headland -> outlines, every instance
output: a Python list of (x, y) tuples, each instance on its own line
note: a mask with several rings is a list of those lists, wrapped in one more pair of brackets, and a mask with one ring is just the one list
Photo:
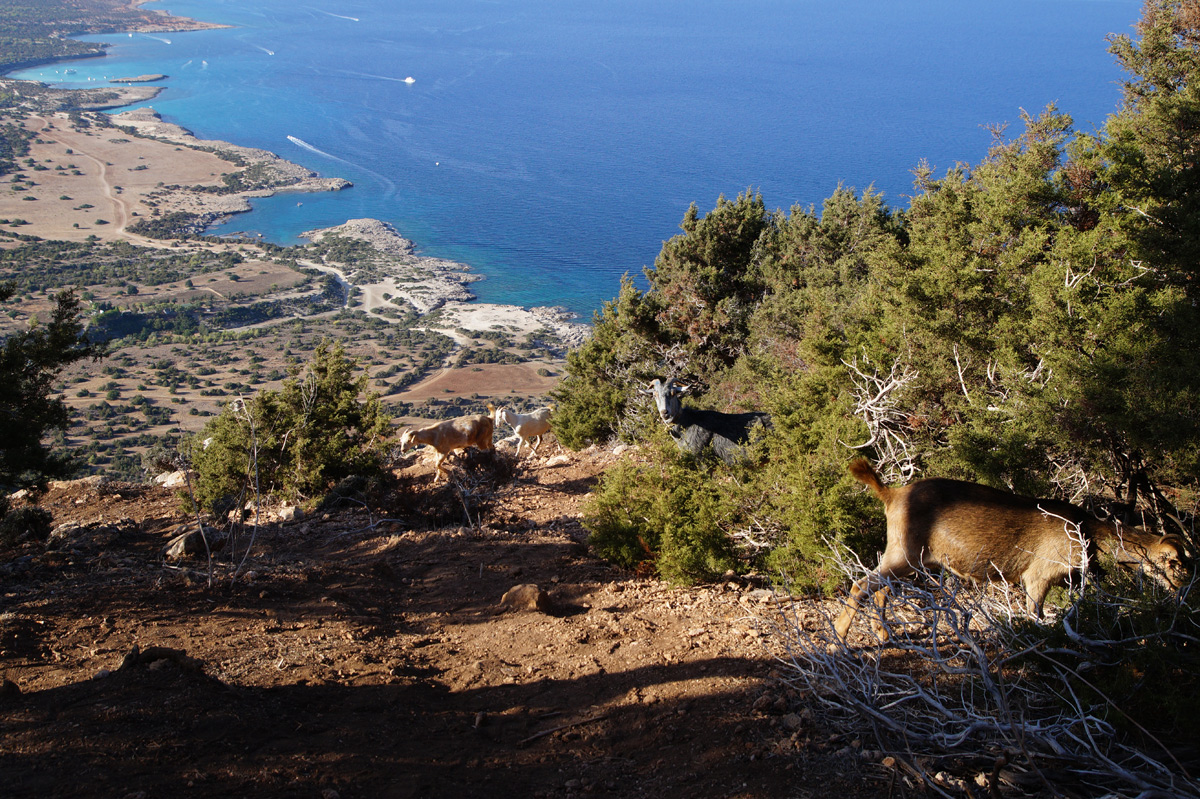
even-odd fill
[(68, 287), (80, 294), (92, 331), (112, 340), (109, 366), (83, 366), (66, 375), (60, 390), (82, 420), (68, 434), (91, 441), (96, 465), (108, 469), (158, 438), (196, 430), (231, 397), (279, 384), (320, 339), (338, 341), (366, 367), (373, 386), (401, 419), (453, 415), (490, 401), (518, 406), (541, 401), (556, 383), (567, 348), (582, 342), (589, 329), (564, 310), (477, 303), (470, 284), (485, 278), (463, 264), (424, 256), (399, 232), (381, 220), (359, 219), (303, 234), (311, 243), (283, 248), (254, 236), (217, 238), (204, 233), (212, 223), (249, 210), (251, 200), (282, 192), (352, 191), (349, 181), (316, 173), (266, 150), (199, 138), (146, 107), (106, 115), (97, 111), (152, 100), (162, 86), (121, 85), (74, 91), (0, 77), (0, 89), (14, 100), (0, 115), (17, 142), (0, 191), (0, 280), (16, 280), (20, 294), (7, 304), (0, 331), (26, 328), (50, 308), (52, 295)]

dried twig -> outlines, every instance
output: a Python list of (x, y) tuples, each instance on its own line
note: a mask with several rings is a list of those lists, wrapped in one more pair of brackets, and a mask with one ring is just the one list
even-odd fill
[[(1071, 642), (1052, 651), (1035, 627), (1031, 630), (1020, 593), (999, 584), (980, 587), (966, 586), (954, 577), (925, 575), (920, 580), (890, 582), (891, 604), (887, 619), (870, 603), (862, 605), (877, 632), (866, 648), (849, 650), (834, 631), (832, 612), (823, 610), (815, 627), (784, 607), (780, 608), (780, 629), (789, 681), (807, 693), (831, 724), (843, 727), (866, 723), (881, 749), (913, 766), (916, 776), (932, 791), (942, 793), (939, 780), (922, 765), (950, 757), (1006, 759), (1007, 768), (1025, 772), (1023, 779), (1058, 795), (1064, 780), (1078, 782), (1080, 792), (1125, 797), (1154, 793), (1200, 799), (1200, 784), (1145, 730), (1144, 739), (1156, 743), (1161, 754), (1139, 750), (1122, 737), (1101, 711), (1118, 706), (1069, 664), (1093, 661), (1098, 652), (1119, 651), (1122, 634), (1103, 640), (1081, 635), (1071, 624), (1078, 605), (1069, 605), (1060, 618)], [(855, 559), (844, 554), (838, 565), (850, 579), (861, 577), (867, 570)], [(976, 775), (997, 796), (998, 768), (985, 768)], [(1025, 658), (1043, 661), (1050, 668), (1036, 673), (1023, 673)], [(1084, 699), (1072, 688), (1084, 684), (1101, 700)], [(1086, 548), (1080, 546), (1079, 558), (1085, 564)], [(1121, 599), (1100, 597), (1116, 606)], [(879, 644), (886, 633), (886, 648)]]
[(538, 732), (518, 742), (517, 746), (524, 746), (534, 741), (561, 731), (568, 729), (593, 723), (607, 718), (609, 714), (605, 713)]

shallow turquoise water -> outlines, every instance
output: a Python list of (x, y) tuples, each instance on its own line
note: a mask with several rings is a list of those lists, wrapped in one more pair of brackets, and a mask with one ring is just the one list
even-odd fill
[(1035, 112), (1054, 101), (1088, 131), (1116, 109), (1120, 75), (1106, 49), (1105, 35), (1129, 30), (1141, 4), (1130, 0), (1018, 0), (1003, 4), (958, 0), (743, 1), (515, 0), (347, 0), (298, 4), (281, 0), (195, 0), (163, 4), (174, 13), (237, 26), (223, 31), (93, 36), (113, 44), (109, 57), (22, 71), (20, 77), (94, 86), (105, 78), (160, 72), (171, 76), (153, 108), (201, 136), (266, 148), (327, 175), (350, 178), (355, 188), (334, 194), (270, 197), (217, 232), (251, 231), (288, 244), (302, 231), (368, 215), (390, 221), (425, 253), (464, 261), (489, 278), (471, 287), (485, 300), (526, 305), (564, 305), (586, 316), (617, 291), (619, 276), (651, 263), (693, 200), (702, 210), (749, 187), (761, 191), (769, 207), (818, 204), (841, 183), (861, 189), (873, 184), (893, 205), (906, 206), (913, 168), (925, 158), (940, 172), (959, 161), (976, 162), (987, 152), (989, 123), (1017, 122), (1022, 108)]

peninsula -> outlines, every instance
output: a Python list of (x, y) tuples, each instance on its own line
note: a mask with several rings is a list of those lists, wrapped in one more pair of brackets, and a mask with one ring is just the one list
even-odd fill
[(69, 373), (60, 389), (81, 422), (70, 430), (99, 468), (136, 470), (140, 450), (198, 428), (231, 397), (278, 385), (320, 339), (340, 341), (367, 369), (373, 386), (402, 419), (457, 414), (491, 401), (518, 405), (540, 401), (556, 382), (567, 347), (580, 343), (590, 330), (563, 310), (477, 303), (470, 284), (483, 279), (466, 265), (424, 256), (398, 231), (380, 220), (358, 219), (302, 234), (310, 243), (282, 248), (254, 234), (217, 238), (205, 233), (212, 224), (250, 210), (252, 200), (275, 194), (354, 190), (345, 178), (320, 175), (265, 150), (199, 138), (147, 107), (107, 114), (98, 110), (152, 100), (162, 87), (120, 85), (79, 91), (0, 77), (0, 93), (12, 99), (0, 119), (13, 144), (0, 191), (0, 280), (14, 280), (20, 289), (0, 319), (0, 333), (25, 327), (50, 308), (52, 295), (69, 287), (79, 292), (95, 336), (111, 340), (108, 365)]

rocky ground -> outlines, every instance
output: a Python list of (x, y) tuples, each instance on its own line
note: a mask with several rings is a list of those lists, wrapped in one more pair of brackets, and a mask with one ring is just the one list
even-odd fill
[[(911, 795), (912, 789), (850, 735), (822, 728), (784, 678), (771, 625), (771, 594), (760, 584), (739, 580), (688, 590), (613, 569), (589, 554), (579, 508), (598, 473), (616, 457), (606, 452), (566, 453), (545, 445), (533, 461), (462, 462), (455, 483), (433, 486), (430, 462), (410, 460), (386, 488), (292, 522), (268, 524), (225, 547), (210, 588), (206, 560), (165, 561), (163, 547), (188, 522), (174, 491), (152, 486), (82, 481), (54, 487), (44, 499), (58, 529), (49, 548), (31, 543), (0, 554), (0, 766), (6, 796), (415, 797), (794, 797)], [(241, 575), (232, 582), (230, 560), (240, 564), (249, 544)]]

